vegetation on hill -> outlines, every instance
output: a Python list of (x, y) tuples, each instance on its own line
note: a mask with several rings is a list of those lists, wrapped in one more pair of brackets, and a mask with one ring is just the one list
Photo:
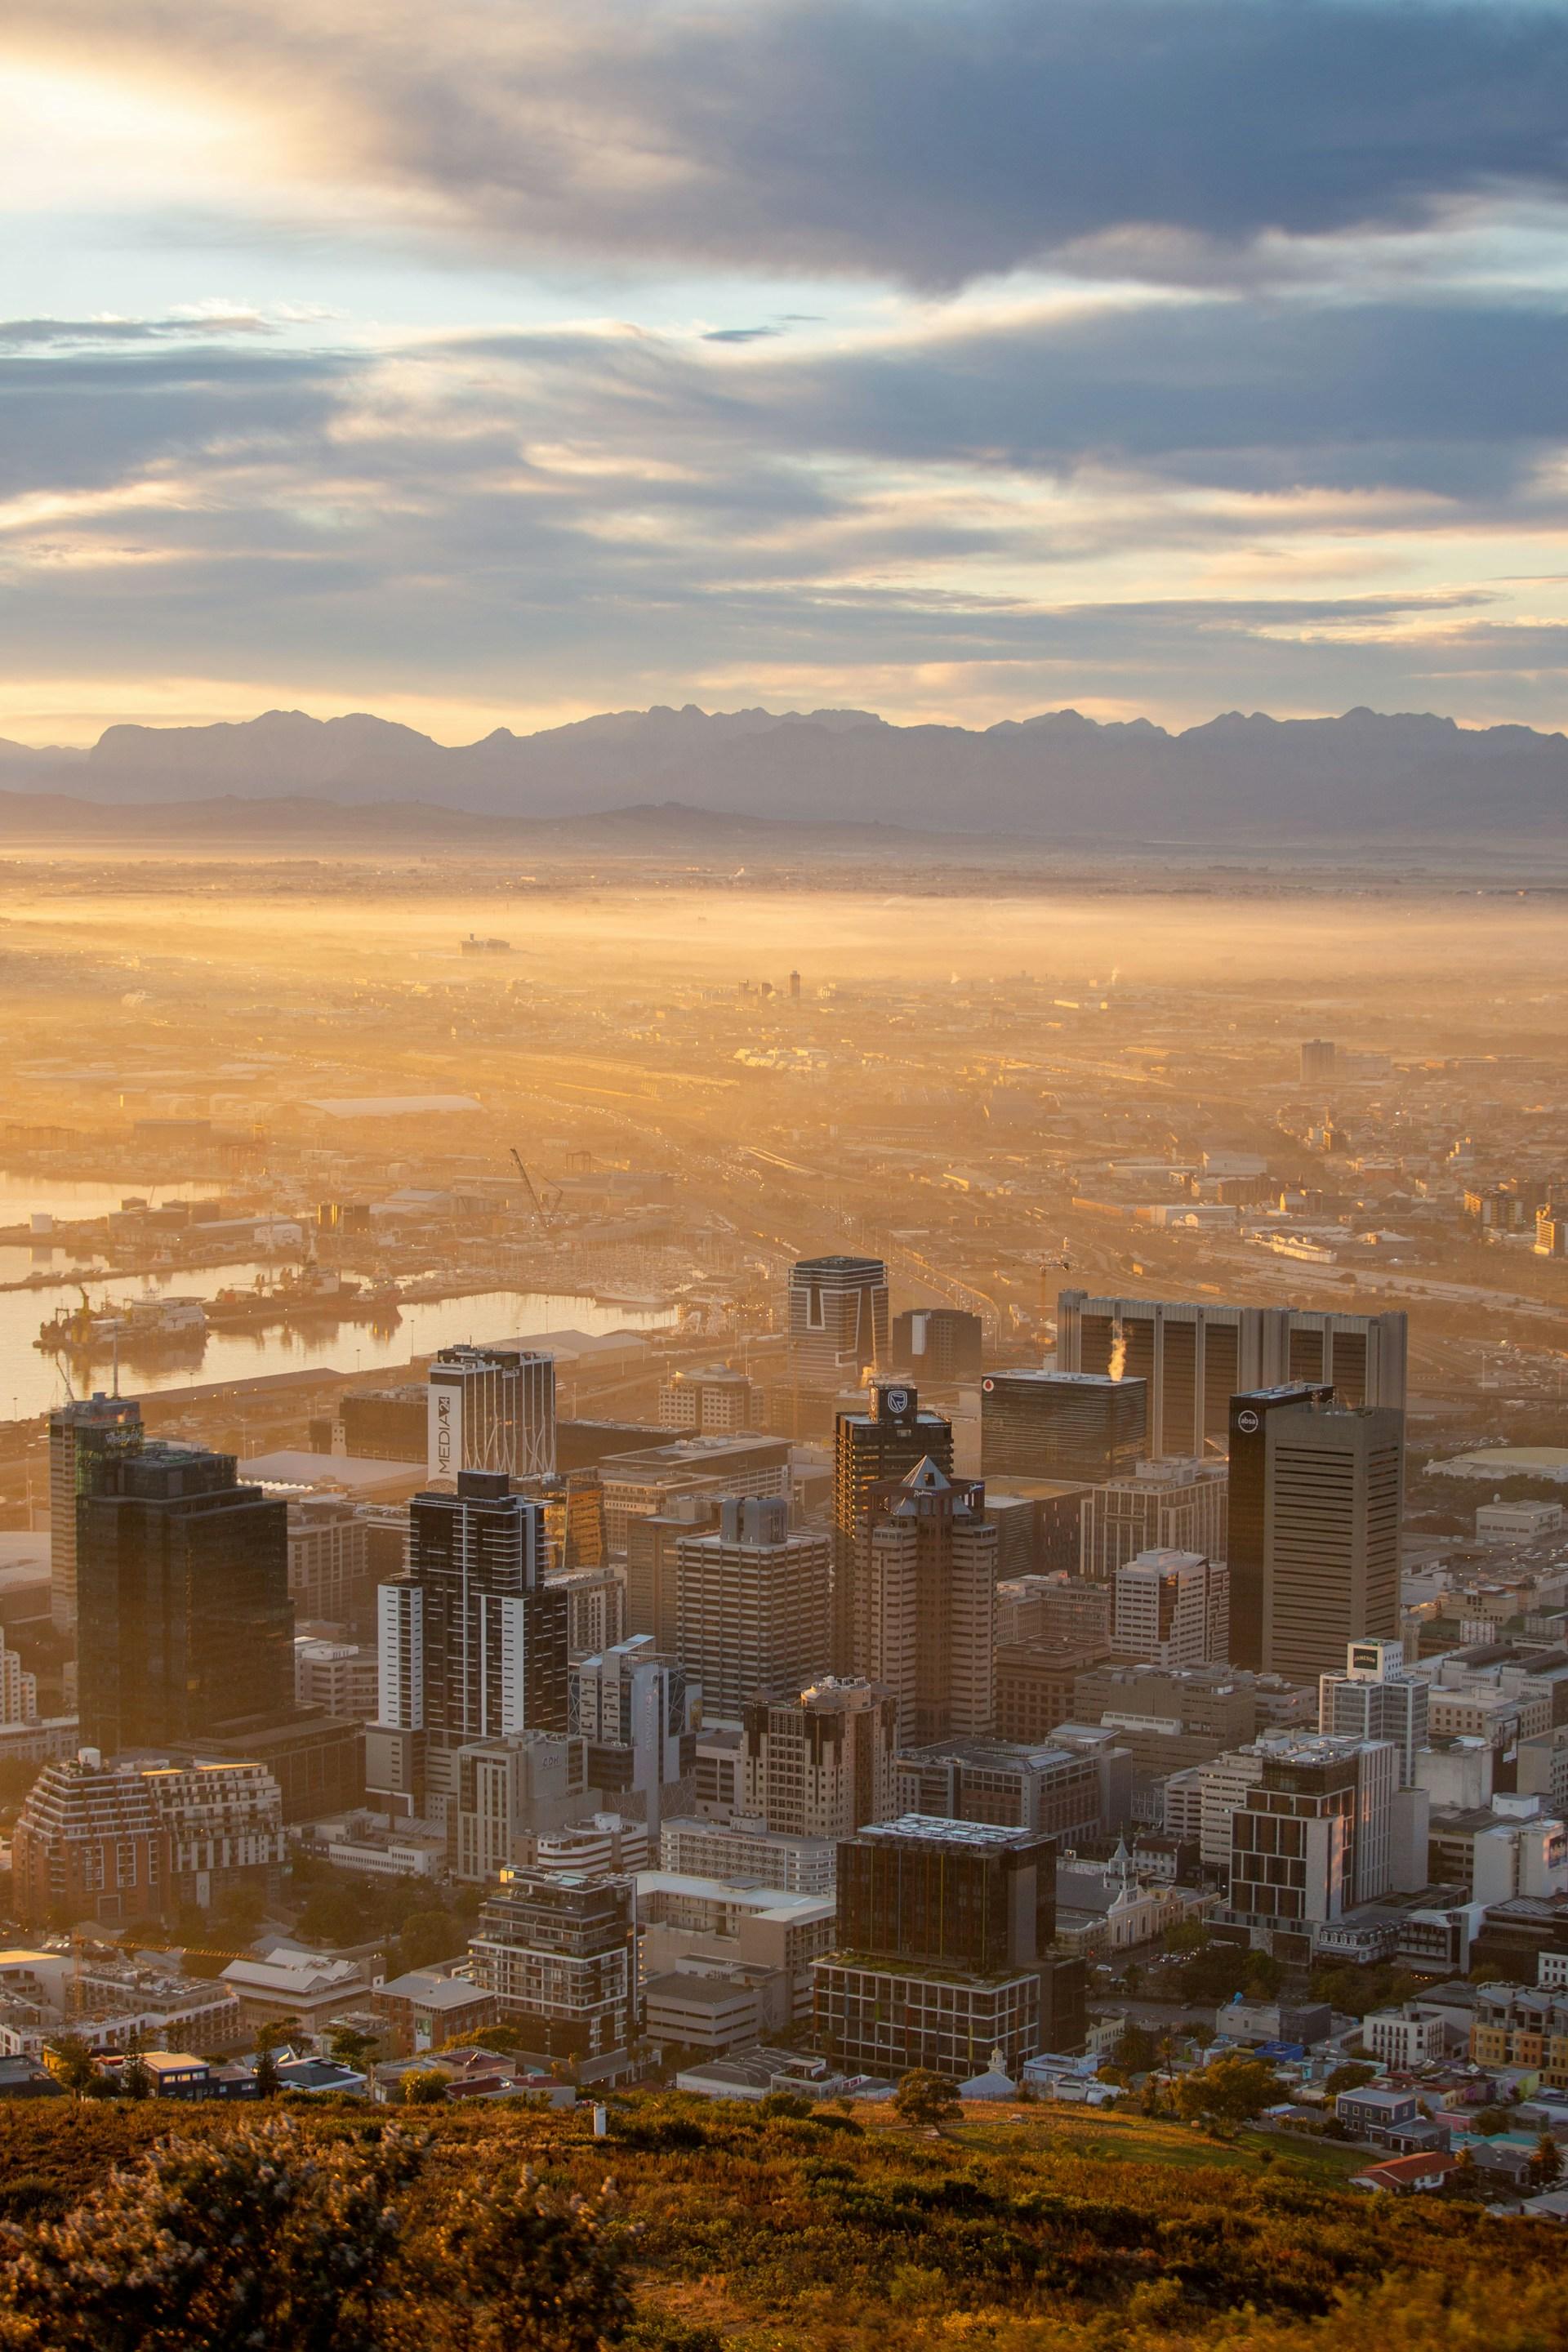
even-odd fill
[(274, 2112), (74, 2101), (0, 2109), (0, 2346), (6, 2352), (225, 2352), (242, 2344), (354, 2352), (584, 2352), (600, 2340), (639, 2352), (1328, 2352), (1373, 2342), (1384, 2352), (1558, 2352), (1568, 2337), (1568, 2273), (1553, 2226), (1491, 2218), (1462, 2200), (1372, 2198), (1348, 2190), (1284, 2142), (1215, 2142), (1179, 2124), (1044, 2107), (988, 2108), (938, 2128), (879, 2111), (730, 2109), (651, 2094), (616, 2109), (609, 2143), (594, 2141), (588, 2116), (496, 2106), (402, 2111), (286, 2101)]

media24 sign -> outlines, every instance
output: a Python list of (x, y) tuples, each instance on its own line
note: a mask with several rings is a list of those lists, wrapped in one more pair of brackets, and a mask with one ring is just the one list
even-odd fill
[(432, 1379), (428, 1391), (427, 1468), (430, 1479), (455, 1483), (463, 1464), (463, 1391), (459, 1384), (447, 1385)]

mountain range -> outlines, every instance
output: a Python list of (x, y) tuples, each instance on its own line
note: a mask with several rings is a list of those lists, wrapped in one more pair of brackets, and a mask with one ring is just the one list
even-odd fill
[(1512, 725), (1471, 730), (1433, 714), (1381, 715), (1362, 708), (1335, 718), (1285, 720), (1232, 712), (1174, 734), (1145, 719), (1100, 724), (1069, 709), (976, 730), (943, 725), (897, 726), (861, 710), (707, 713), (692, 706), (606, 714), (521, 737), (503, 728), (471, 744), (448, 748), (405, 726), (363, 713), (321, 720), (299, 711), (270, 710), (249, 721), (184, 728), (111, 725), (89, 750), (40, 750), (0, 740), (0, 792), (133, 806), (225, 800), (420, 804), (424, 809), (510, 819), (577, 819), (664, 803), (744, 820), (1126, 842), (1560, 837), (1568, 824), (1568, 739)]

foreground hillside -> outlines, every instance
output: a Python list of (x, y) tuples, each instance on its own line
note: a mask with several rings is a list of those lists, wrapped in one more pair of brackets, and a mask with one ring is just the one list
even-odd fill
[[(1053, 2109), (990, 2110), (936, 2138), (880, 2115), (764, 2115), (650, 2095), (617, 2112), (609, 2143), (593, 2141), (587, 2111), (560, 2116), (500, 2109), (413, 2113), (295, 2107), (258, 2127), (254, 2113), (62, 2102), (0, 2110), (0, 2212), (7, 2221), (0, 2346), (162, 2345), (489, 2346), (579, 2352), (606, 2335), (649, 2352), (869, 2352), (869, 2347), (995, 2347), (995, 2352), (1176, 2352), (1188, 2346), (1310, 2352), (1373, 2344), (1405, 2352), (1542, 2352), (1568, 2344), (1568, 2286), (1562, 2234), (1549, 2224), (1494, 2220), (1470, 2205), (1374, 2200), (1343, 2189), (1282, 2143), (1215, 2146), (1170, 2124), (1098, 2120)], [(252, 2252), (222, 2297), (182, 2305), (171, 2242), (205, 2228), (228, 2197), (237, 2220), (211, 2221), (215, 2242), (245, 2231)], [(347, 2248), (373, 2239), (401, 2249), (358, 2305)], [(158, 2196), (185, 2200), (124, 2270), (113, 2274), (112, 2246), (147, 2224)], [(138, 2167), (162, 2147), (162, 2183)]]

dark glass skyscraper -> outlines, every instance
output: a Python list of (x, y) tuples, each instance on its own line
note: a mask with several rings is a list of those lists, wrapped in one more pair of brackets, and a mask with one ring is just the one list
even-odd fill
[(865, 1411), (839, 1413), (836, 1420), (834, 1509), (834, 1636), (835, 1671), (854, 1674), (854, 1572), (858, 1546), (868, 1537), (871, 1493), (879, 1485), (905, 1476), (927, 1458), (950, 1477), (953, 1467), (952, 1423), (942, 1414), (921, 1411), (917, 1389), (901, 1381), (879, 1381), (867, 1391)]
[(1131, 1475), (1148, 1449), (1146, 1442), (1147, 1387), (1141, 1378), (1115, 1378), (1104, 1373), (1051, 1371), (1042, 1370), (988, 1374), (982, 1381), (982, 1471), (987, 1478), (1002, 1475), (1049, 1480), (1079, 1480), (1096, 1485)]
[[(1232, 1663), (1305, 1680), (1337, 1671), (1351, 1641), (1396, 1639), (1399, 1633), (1404, 1414), (1391, 1408), (1342, 1406), (1321, 1391), (1273, 1391), (1237, 1397), (1231, 1477)], [(1238, 1566), (1242, 1601), (1237, 1616)]]
[(1274, 1411), (1311, 1402), (1325, 1402), (1333, 1399), (1332, 1388), (1289, 1383), (1236, 1394), (1230, 1403), (1227, 1527), (1228, 1559), (1230, 1577), (1229, 1663), (1256, 1671), (1262, 1666), (1265, 1577), (1268, 1421)]
[(293, 1606), (288, 1589), (287, 1506), (254, 1486), (238, 1485), (233, 1456), (150, 1442), (136, 1451), (96, 1458), (76, 1507), (79, 1711), (83, 1743), (109, 1753), (187, 1742), (240, 1717), (277, 1718), (290, 1713), (294, 1704)]

